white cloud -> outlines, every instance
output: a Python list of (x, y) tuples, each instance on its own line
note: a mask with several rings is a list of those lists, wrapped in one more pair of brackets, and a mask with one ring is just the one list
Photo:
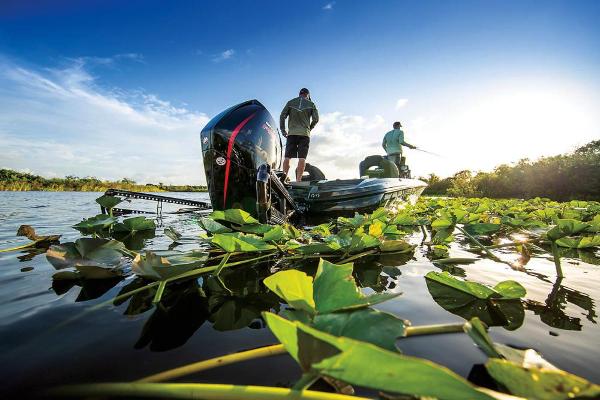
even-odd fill
[(395, 108), (398, 110), (404, 107), (408, 103), (408, 99), (404, 98), (402, 98), (397, 100)]
[(321, 8), (324, 10), (332, 10), (335, 4), (335, 0), (334, 2), (330, 2), (326, 4)]
[(82, 58), (73, 61), (67, 68), (39, 71), (28, 69), (0, 59), (0, 86), (4, 89), (0, 93), (0, 146), (2, 150), (2, 166), (17, 169), (27, 168), (38, 174), (93, 176), (106, 179), (132, 178), (141, 183), (152, 182), (199, 184), (205, 182), (199, 139), (199, 132), (209, 119), (206, 115), (176, 106), (152, 94), (117, 90), (105, 91), (97, 85), (95, 80), (85, 67), (97, 61)]
[(355, 178), (359, 177), (358, 165), (367, 155), (376, 154), (382, 154), (381, 139), (386, 130), (383, 117), (377, 115), (370, 118), (354, 115), (347, 115), (340, 112), (334, 112), (321, 115), (320, 121), (311, 134), (311, 144), (307, 161), (319, 167), (328, 178)]
[(235, 50), (233, 49), (228, 49), (224, 51), (217, 55), (212, 58), (212, 61), (217, 63), (231, 59), (235, 54)]

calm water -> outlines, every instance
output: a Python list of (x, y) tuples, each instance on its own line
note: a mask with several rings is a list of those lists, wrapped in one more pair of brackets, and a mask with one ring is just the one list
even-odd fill
[[(151, 307), (152, 293), (143, 294), (125, 302), (84, 313), (90, 307), (131, 289), (139, 282), (132, 277), (119, 281), (86, 282), (76, 285), (53, 284), (52, 276), (56, 271), (41, 253), (12, 252), (0, 254), (0, 397), (30, 396), (38, 389), (63, 383), (135, 380), (160, 371), (207, 358), (274, 343), (275, 339), (260, 318), (260, 311), (280, 309), (277, 298), (265, 290), (259, 281), (269, 274), (271, 265), (265, 263), (224, 272), (223, 279), (230, 293), (209, 277), (174, 285), (167, 290), (159, 307)], [(551, 362), (564, 369), (600, 383), (599, 330), (596, 307), (600, 294), (600, 260), (592, 253), (586, 253), (586, 261), (564, 259), (565, 278), (557, 281), (552, 260), (534, 257), (526, 266), (527, 272), (517, 272), (505, 265), (485, 260), (451, 268), (451, 272), (480, 282), (492, 284), (508, 279), (517, 280), (527, 288), (529, 302), (500, 312), (510, 317), (514, 331), (497, 326), (490, 329), (493, 340), (503, 343), (537, 349)], [(424, 248), (418, 247), (412, 259), (388, 256), (363, 260), (355, 268), (357, 279), (367, 291), (395, 290), (404, 292), (401, 296), (378, 307), (410, 321), (413, 325), (462, 322), (461, 314), (472, 311), (475, 305), (449, 313), (434, 300), (435, 287), (428, 287), (423, 276), (430, 270), (441, 270), (427, 259)], [(72, 241), (81, 236), (71, 225), (100, 212), (95, 200), (99, 193), (0, 192), (0, 249), (27, 243), (27, 239), (14, 236), (20, 224), (31, 224), (39, 234), (63, 234), (61, 241)], [(477, 380), (476, 365), (485, 362), (485, 357), (464, 333), (399, 339), (398, 345), (404, 353), (427, 358), (447, 366), (462, 375)], [(181, 381), (287, 386), (300, 377), (300, 370), (289, 356), (282, 355), (220, 368), (185, 378)], [(161, 234), (165, 226), (172, 226), (187, 235), (200, 233), (195, 216), (187, 214), (164, 214), (157, 224), (156, 236), (136, 245), (152, 249), (167, 249), (172, 242)], [(206, 201), (207, 194), (179, 193), (172, 195)], [(452, 249), (451, 256), (472, 256), (458, 245)], [(517, 255), (508, 251), (500, 255), (507, 260), (517, 259)], [(418, 243), (422, 237), (416, 232), (410, 239)], [(308, 270), (316, 266), (307, 264), (298, 266)], [(185, 250), (194, 246), (187, 245), (176, 249)]]

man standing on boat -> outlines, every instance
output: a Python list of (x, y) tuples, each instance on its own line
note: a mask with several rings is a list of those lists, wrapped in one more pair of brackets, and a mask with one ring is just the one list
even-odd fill
[[(287, 138), (283, 168), (283, 172), (287, 175), (289, 170), (291, 158), (298, 158), (298, 165), (296, 171), (296, 180), (301, 181), (304, 170), (310, 142), (310, 132), (315, 127), (319, 120), (319, 116), (317, 108), (310, 98), (310, 93), (308, 89), (302, 88), (299, 93), (299, 96), (287, 102), (280, 115), (280, 128), (283, 136)], [(288, 129), (286, 130), (285, 119), (288, 118)]]
[(404, 134), (401, 123), (397, 121), (393, 123), (393, 129), (386, 133), (383, 139), (382, 146), (387, 154), (387, 159), (395, 163), (402, 174), (402, 167), (404, 163), (402, 159), (402, 145), (412, 149), (416, 149), (417, 147), (404, 141)]

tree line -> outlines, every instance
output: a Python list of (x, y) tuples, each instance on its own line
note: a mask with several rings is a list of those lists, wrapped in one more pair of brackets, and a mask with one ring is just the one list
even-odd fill
[(458, 172), (452, 176), (443, 179), (434, 174), (421, 178), (429, 184), (423, 194), (474, 197), (507, 198), (527, 198), (544, 197), (559, 201), (578, 199), (583, 200), (600, 200), (600, 140), (596, 140), (578, 148), (572, 152), (555, 156), (545, 157), (532, 161), (528, 159), (522, 159), (514, 165), (503, 164), (497, 167), (491, 172), (474, 172), (467, 170)]
[(148, 192), (161, 192), (165, 191), (176, 192), (200, 192), (208, 190), (206, 186), (181, 185), (164, 185), (163, 183), (153, 184), (139, 184), (129, 178), (124, 178), (119, 181), (107, 181), (92, 177), (87, 177), (67, 176), (64, 178), (45, 178), (41, 176), (16, 171), (8, 169), (0, 169), (0, 191), (86, 191), (103, 192), (110, 188), (133, 191)]

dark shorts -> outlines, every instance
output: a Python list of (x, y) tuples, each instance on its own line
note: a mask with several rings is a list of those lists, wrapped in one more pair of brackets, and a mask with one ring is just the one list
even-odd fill
[(309, 136), (292, 135), (287, 136), (287, 141), (285, 151), (285, 158), (300, 158), (305, 159), (307, 156), (309, 148), (310, 140)]

